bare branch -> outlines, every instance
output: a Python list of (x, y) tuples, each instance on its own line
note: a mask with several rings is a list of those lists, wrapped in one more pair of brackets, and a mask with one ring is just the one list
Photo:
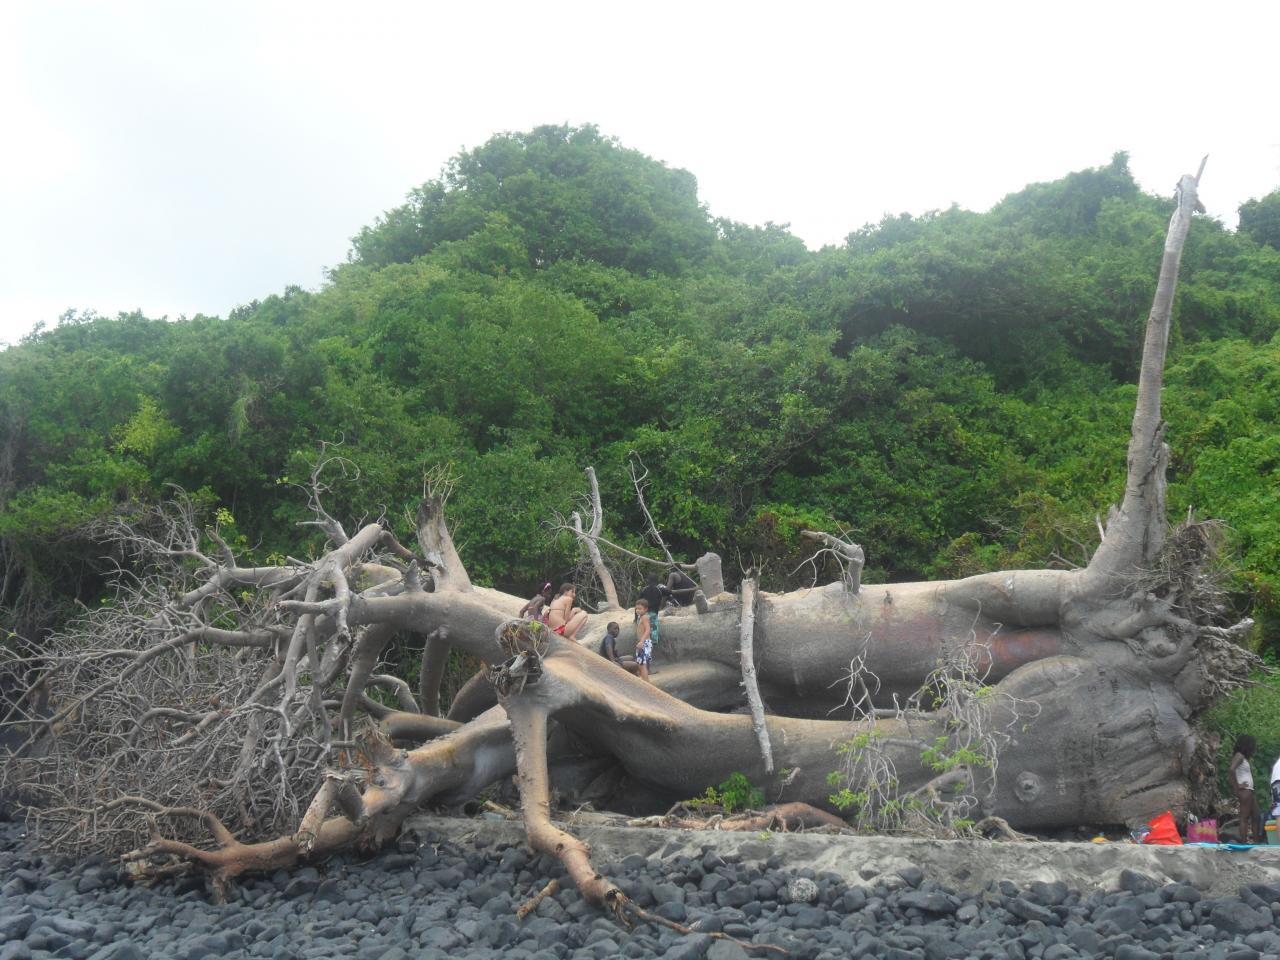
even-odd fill
[(765, 720), (764, 705), (760, 694), (754, 659), (754, 635), (757, 593), (754, 570), (749, 570), (741, 583), (740, 660), (744, 688), (751, 712), (753, 728), (758, 739), (766, 773), (772, 775), (774, 768), (773, 753)]
[(826, 549), (809, 558), (801, 567), (807, 564), (813, 565), (816, 579), (817, 568), (816, 559), (827, 552), (835, 559), (841, 570), (846, 590), (850, 595), (855, 595), (860, 591), (861, 575), (865, 560), (865, 554), (861, 546), (852, 542), (845, 537), (838, 537), (822, 531), (802, 530), (800, 535), (806, 539), (823, 543)]
[(392, 691), (395, 695), (402, 710), (411, 713), (421, 713), (407, 682), (402, 679), (389, 674), (374, 674), (369, 677), (367, 684)]
[(653, 519), (646, 502), (644, 493), (649, 475), (649, 470), (643, 463), (637, 452), (631, 451), (632, 460), (629, 462), (628, 469), (636, 494), (638, 504), (646, 521), (647, 529), (650, 536), (663, 553), (668, 566), (675, 566), (675, 561), (666, 545), (656, 524)]

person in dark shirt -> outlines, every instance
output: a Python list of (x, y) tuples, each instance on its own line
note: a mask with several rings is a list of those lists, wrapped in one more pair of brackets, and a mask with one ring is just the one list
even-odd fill
[(648, 619), (650, 624), (649, 633), (652, 643), (656, 645), (659, 640), (659, 633), (658, 614), (665, 601), (670, 598), (670, 592), (665, 585), (660, 584), (657, 573), (649, 573), (646, 579), (646, 585), (640, 592), (640, 598), (645, 601)]
[(656, 611), (670, 598), (670, 591), (664, 584), (660, 583), (657, 573), (649, 573), (646, 578), (646, 585), (641, 589), (639, 596), (645, 599), (651, 612)]
[(620, 625), (616, 622), (610, 622), (606, 628), (606, 636), (602, 642), (600, 652), (607, 659), (634, 674), (639, 674), (640, 666), (632, 656), (618, 656), (616, 644), (620, 631)]
[(698, 583), (678, 568), (674, 568), (670, 571), (666, 584), (668, 592), (675, 602), (682, 606), (686, 606), (694, 603), (694, 597), (698, 589)]

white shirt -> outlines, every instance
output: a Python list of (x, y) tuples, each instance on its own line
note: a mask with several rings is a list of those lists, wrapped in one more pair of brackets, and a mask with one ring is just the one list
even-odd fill
[(1250, 789), (1254, 787), (1250, 760), (1247, 758), (1242, 758), (1241, 762), (1237, 766), (1235, 772), (1235, 778), (1237, 785)]
[(1280, 793), (1278, 793), (1276, 788), (1278, 783), (1280, 783), (1280, 758), (1278, 758), (1272, 768), (1271, 775), (1272, 795), (1275, 802), (1271, 812), (1272, 818), (1280, 817)]

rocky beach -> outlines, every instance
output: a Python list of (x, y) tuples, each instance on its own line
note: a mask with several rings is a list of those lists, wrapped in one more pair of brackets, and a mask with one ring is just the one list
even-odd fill
[(631, 855), (599, 864), (643, 909), (693, 930), (689, 935), (649, 922), (626, 928), (582, 900), (577, 891), (563, 884), (522, 921), (516, 909), (563, 872), (557, 861), (530, 854), (522, 845), (476, 835), (464, 846), (430, 827), (409, 831), (396, 846), (369, 858), (335, 857), (316, 865), (246, 879), (234, 887), (226, 904), (213, 904), (199, 879), (178, 879), (147, 887), (127, 883), (114, 863), (60, 864), (33, 849), (21, 824), (0, 824), (0, 960), (135, 960), (139, 958), (354, 958), (358, 960), (606, 960), (613, 957), (729, 960), (780, 954), (762, 949), (749, 952), (720, 933), (753, 945), (780, 947), (799, 960), (953, 958), (1154, 960), (1171, 957), (1211, 957), (1217, 960), (1280, 957), (1280, 886), (1259, 882), (1241, 884), (1232, 894), (1211, 896), (1189, 883), (1164, 883), (1136, 870), (1120, 869), (1113, 890), (1080, 891), (1064, 882), (985, 880), (976, 889), (956, 890), (901, 858), (884, 873), (865, 865), (855, 881), (831, 871), (798, 867), (779, 852), (758, 860), (708, 842), (700, 856), (686, 852), (667, 857)]

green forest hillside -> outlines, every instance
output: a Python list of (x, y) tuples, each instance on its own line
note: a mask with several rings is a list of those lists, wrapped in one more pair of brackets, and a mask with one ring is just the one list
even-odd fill
[[(465, 154), (354, 238), (350, 257), (317, 293), (293, 288), (218, 316), (170, 322), (140, 316), (73, 315), (0, 354), (0, 610), (8, 629), (34, 634), (79, 601), (99, 601), (107, 549), (86, 533), (94, 521), (184, 487), (259, 561), (309, 550), (304, 498), (289, 485), (306, 476), (322, 441), (337, 442), (358, 473), (335, 485), (333, 513), (399, 517), (419, 499), (424, 468), (447, 462), (461, 478), (449, 511), (473, 578), (524, 593), (576, 566), (575, 545), (551, 535), (544, 522), (585, 490), (582, 468), (593, 463), (601, 476), (610, 539), (637, 545), (641, 527), (625, 465), (637, 455), (651, 471), (650, 507), (678, 552), (719, 551), (729, 571), (762, 562), (771, 588), (801, 582), (801, 527), (847, 530), (868, 549), (867, 582), (955, 576), (1004, 566), (1082, 563), (1096, 541), (1095, 518), (1120, 496), (1142, 326), (1151, 301), (1171, 201), (1141, 192), (1120, 153), (1106, 166), (1022, 189), (981, 215), (959, 209), (891, 218), (851, 233), (844, 244), (812, 253), (782, 225), (755, 227), (709, 217), (693, 179), (588, 128), (549, 127), (499, 137)], [(1236, 547), (1238, 600), (1261, 613), (1260, 643), (1280, 644), (1280, 261), (1272, 197), (1263, 199), (1239, 233), (1206, 218), (1195, 222), (1184, 260), (1166, 397), (1173, 457), (1169, 509), (1226, 520)]]

